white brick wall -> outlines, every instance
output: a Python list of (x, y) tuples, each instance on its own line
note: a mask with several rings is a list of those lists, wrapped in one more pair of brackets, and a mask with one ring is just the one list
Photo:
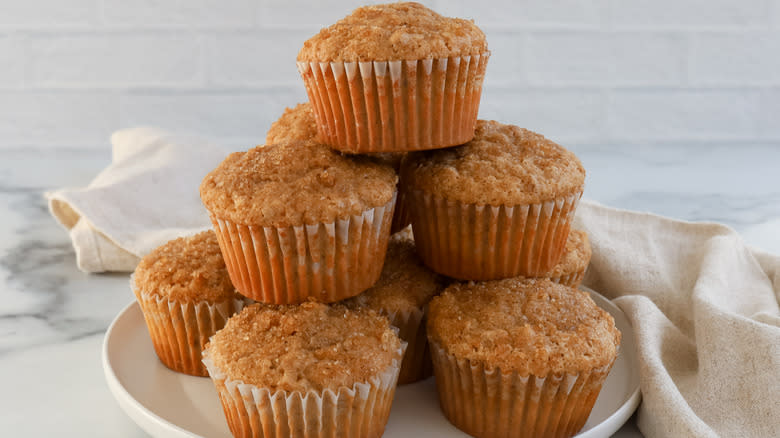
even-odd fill
[(703, 33), (693, 37), (690, 57), (691, 75), (691, 82), (696, 85), (711, 86), (741, 86), (746, 84), (761, 85), (780, 85), (780, 32), (758, 31), (749, 32)]
[[(688, 144), (769, 143), (780, 145), (780, 0), (507, 0), (474, 2), (470, 0), (431, 0), (423, 2), (446, 15), (473, 18), (486, 32), (493, 55), (488, 67), (480, 116), (514, 123), (539, 131), (572, 147), (622, 148)], [(304, 40), (366, 1), (239, 0), (0, 0), (0, 147), (107, 147), (110, 131), (143, 123), (200, 134), (237, 146), (261, 143), (267, 127), (285, 107), (306, 99), (293, 61)]]
[(196, 34), (180, 35), (146, 33), (142, 34), (121, 34), (92, 33), (66, 36), (33, 36), (29, 43), (27, 80), (31, 87), (49, 88), (53, 87), (74, 88), (115, 88), (138, 87), (196, 88), (203, 86), (203, 75), (201, 63), (202, 36)]
[(118, 127), (119, 98), (116, 92), (68, 91), (33, 91), (0, 91), (0, 147), (16, 147), (37, 146), (64, 147), (105, 146), (112, 131)]
[(185, 28), (194, 27), (214, 29), (221, 28), (235, 29), (240, 28), (249, 29), (253, 27), (257, 10), (257, 1), (251, 0), (103, 0), (101, 5), (102, 17), (102, 23), (107, 26), (132, 29), (143, 28)]
[(610, 20), (616, 28), (626, 29), (649, 28), (679, 29), (683, 30), (702, 29), (716, 29), (762, 27), (768, 23), (768, 13), (769, 0), (611, 0)]
[(739, 141), (755, 138), (760, 114), (760, 93), (756, 91), (736, 90), (619, 90), (612, 93), (608, 106), (607, 123), (608, 132), (612, 140), (622, 142), (649, 140), (663, 141), (688, 140), (706, 141), (729, 140)]
[(3, 0), (0, 16), (0, 29), (25, 29), (58, 30), (73, 28), (82, 28), (95, 26), (98, 22), (99, 0), (70, 0), (66, 1), (48, 0)]
[(612, 87), (633, 86), (681, 85), (685, 79), (685, 40), (682, 35), (661, 33), (593, 32), (576, 32), (534, 33), (529, 36), (529, 42), (525, 65), (530, 82), (536, 86), (583, 84)]

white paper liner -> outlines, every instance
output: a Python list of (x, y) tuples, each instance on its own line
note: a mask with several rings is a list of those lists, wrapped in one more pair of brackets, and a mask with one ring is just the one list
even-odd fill
[(398, 379), (398, 385), (413, 383), (426, 378), (432, 375), (432, 367), (426, 332), (426, 309), (413, 308), (406, 310), (399, 310), (391, 312), (385, 309), (374, 309), (388, 317), (392, 326), (398, 329), (399, 337), (408, 344), (402, 363)]
[(515, 372), (504, 373), (498, 368), (490, 369), (479, 363), (454, 357), (434, 342), (430, 343), (441, 408), (448, 420), (458, 428), (475, 437), (514, 437), (521, 438), (544, 437), (570, 437), (577, 433), (586, 422), (612, 364), (585, 373), (538, 376), (522, 376)]
[(569, 287), (576, 288), (580, 285), (584, 277), (585, 269), (576, 272), (555, 277), (549, 277), (552, 282), (561, 284)]
[(463, 203), (451, 200), (416, 189), (405, 191), (405, 202), (410, 211), (415, 240), (420, 255), (426, 265), (436, 272), (461, 280), (489, 280), (521, 276), (539, 277), (552, 270), (562, 256), (571, 225), (582, 191), (550, 201), (536, 204), (495, 206)]
[(406, 207), (404, 199), (403, 192), (399, 190), (396, 204), (391, 226), (391, 235), (402, 230), (411, 224), (411, 219), (408, 208)]
[(358, 294), (373, 285), (379, 277), (383, 266), (396, 198), (395, 193), (391, 200), (383, 206), (369, 209), (360, 214), (330, 223), (284, 227), (266, 227), (236, 224), (210, 214), (231, 280), (238, 291), (248, 297), (264, 303), (277, 304), (297, 304), (312, 298), (321, 302), (335, 302)]
[(142, 310), (155, 351), (162, 363), (172, 370), (195, 376), (208, 376), (207, 372), (201, 360), (201, 353), (210, 337), (223, 327), (228, 319), (249, 304), (249, 300), (232, 298), (214, 304), (203, 301), (194, 303), (171, 301), (145, 290), (137, 290), (134, 273), (130, 279), (131, 287)]
[(471, 56), (415, 60), (348, 62), (297, 62), (298, 69), (303, 79), (317, 122), (319, 134), (323, 141), (334, 148), (353, 153), (409, 151), (438, 148), (462, 144), (473, 138), (484, 76), (490, 51)]
[(203, 354), (203, 361), (216, 387), (230, 430), (234, 436), (243, 438), (256, 437), (278, 438), (289, 437), (312, 438), (339, 437), (378, 437), (382, 435), (389, 416), (400, 368), (400, 361), (407, 344), (402, 341), (397, 358), (393, 360), (390, 366), (367, 382), (355, 383), (351, 388), (343, 387), (335, 391), (328, 389), (321, 392), (311, 391), (304, 393), (298, 392), (275, 391), (228, 378), (226, 374), (216, 366), (207, 349)]

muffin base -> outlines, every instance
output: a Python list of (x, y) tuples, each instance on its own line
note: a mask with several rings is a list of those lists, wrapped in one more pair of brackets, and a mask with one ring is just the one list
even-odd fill
[(236, 224), (210, 213), (211, 218), (231, 280), (240, 293), (259, 302), (274, 304), (296, 304), (312, 299), (322, 302), (334, 302), (356, 295), (372, 286), (380, 276), (388, 242), (396, 195), (384, 206), (368, 209), (360, 215), (355, 215), (329, 223), (283, 227), (265, 227)]
[(432, 364), (428, 344), (426, 326), (426, 312), (421, 309), (415, 309), (408, 311), (387, 312), (380, 308), (380, 312), (388, 317), (390, 324), (399, 330), (398, 334), (401, 339), (407, 342), (406, 352), (403, 358), (398, 379), (398, 385), (413, 383), (426, 378), (432, 375)]
[(570, 437), (575, 435), (585, 424), (612, 365), (581, 374), (549, 375), (544, 377), (532, 376), (521, 376), (516, 373), (502, 373), (499, 368), (487, 369), (481, 364), (464, 359), (457, 359), (434, 343), (430, 343), (441, 408), (448, 420), (461, 430), (473, 436), (483, 438), (511, 437), (515, 438), (548, 437)]
[(161, 362), (171, 370), (194, 376), (209, 376), (201, 360), (201, 353), (209, 338), (224, 326), (229, 317), (243, 309), (248, 301), (237, 299), (231, 299), (212, 304), (207, 302), (189, 303), (181, 303), (154, 296), (144, 291), (137, 291), (132, 277), (131, 285), (141, 309), (156, 353)]
[(415, 241), (422, 259), (427, 266), (438, 273), (461, 280), (490, 280), (520, 276), (539, 277), (552, 270), (563, 254), (571, 225), (582, 191), (550, 201), (534, 204), (507, 206), (495, 206), (463, 203), (413, 189), (404, 194), (406, 207), (410, 210)]
[(275, 391), (230, 379), (211, 361), (207, 349), (203, 355), (203, 361), (215, 385), (229, 427), (234, 437), (241, 438), (267, 437), (272, 438), (294, 437), (301, 438), (348, 437), (382, 437), (389, 416), (400, 368), (400, 359), (407, 345), (402, 342), (398, 358), (393, 360), (390, 366), (367, 382), (357, 383), (350, 388), (342, 387), (335, 391), (328, 389), (321, 391), (296, 392)]
[(403, 192), (399, 191), (396, 204), (391, 226), (391, 235), (404, 229), (411, 224), (411, 219), (408, 208), (406, 206), (404, 200)]
[(576, 288), (580, 285), (584, 277), (586, 269), (568, 274), (555, 277), (549, 277), (552, 282), (561, 284), (569, 287)]
[(485, 71), (490, 51), (471, 56), (415, 60), (348, 62), (297, 62), (298, 69), (302, 77), (315, 114), (319, 134), (322, 140), (333, 148), (352, 153), (397, 152), (438, 148), (462, 144), (473, 138)]

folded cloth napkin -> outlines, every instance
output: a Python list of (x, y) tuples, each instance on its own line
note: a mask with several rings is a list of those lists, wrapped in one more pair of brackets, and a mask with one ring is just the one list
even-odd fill
[(231, 150), (197, 138), (176, 135), (154, 128), (137, 128), (118, 131), (111, 136), (113, 162), (105, 169), (85, 188), (66, 188), (46, 193), (51, 213), (69, 231), (76, 254), (78, 267), (84, 272), (132, 271), (143, 256), (158, 246), (176, 237), (193, 234), (209, 228), (211, 224), (206, 211), (199, 199), (199, 185), (204, 176), (221, 162)]
[[(780, 258), (750, 249), (733, 230), (721, 225), (677, 221), (647, 214), (617, 210), (584, 200), (577, 211), (576, 225), (589, 233), (594, 255), (584, 283), (615, 301), (629, 317), (635, 332), (641, 366), (640, 376), (643, 398), (638, 417), (639, 429), (648, 437), (773, 437), (780, 429), (780, 311), (777, 304), (780, 291)], [(173, 136), (163, 131), (146, 128), (117, 132), (112, 138), (115, 160), (84, 189), (64, 189), (47, 194), (52, 213), (71, 233), (80, 269), (91, 272), (133, 270), (139, 258), (164, 241), (208, 228), (210, 223), (198, 196), (198, 185), (205, 174), (222, 160), (229, 151), (201, 140)]]
[(583, 283), (611, 299), (628, 315), (634, 329), (640, 364), (640, 383), (643, 399), (639, 409), (638, 426), (647, 437), (780, 437), (780, 258), (748, 248), (736, 232), (723, 225), (677, 221), (653, 215), (612, 209), (584, 201), (579, 207), (575, 224), (589, 233), (594, 253)]

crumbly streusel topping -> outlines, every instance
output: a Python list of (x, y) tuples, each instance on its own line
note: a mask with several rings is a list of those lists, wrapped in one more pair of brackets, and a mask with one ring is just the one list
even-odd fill
[(243, 225), (270, 226), (280, 227), (332, 222), (338, 219), (360, 214), (367, 210), (387, 204), (394, 195), (397, 179), (395, 172), (392, 168), (375, 163), (363, 157), (347, 157), (323, 145), (297, 142), (257, 147), (245, 152), (232, 153), (214, 170), (205, 177), (200, 187), (201, 198), (207, 209), (218, 217)]
[(503, 371), (515, 371), (522, 375), (546, 376), (551, 373), (578, 373), (609, 365), (616, 357), (621, 335), (615, 326), (612, 316), (597, 306), (585, 292), (553, 283), (547, 279), (511, 279), (484, 282), (453, 284), (429, 303), (428, 328), (429, 339), (457, 357), (480, 362), (489, 367), (498, 367)]
[(403, 2), (360, 7), (338, 22), (322, 30), (316, 35), (305, 42), (298, 55), (298, 61), (377, 61), (430, 59), (481, 54), (487, 51), (487, 43), (484, 33), (470, 20), (445, 17), (418, 3)]
[(134, 281), (136, 289), (160, 297), (164, 297), (170, 300), (182, 302), (205, 301), (213, 303), (239, 296), (231, 282), (218, 243), (216, 235), (213, 231), (205, 231), (193, 236), (174, 239), (155, 249), (142, 258), (134, 273)]
[(309, 302), (288, 307), (257, 304), (249, 306), (228, 321), (225, 327), (212, 337), (208, 346), (209, 355), (217, 367), (231, 379), (273, 390), (296, 391), (321, 391), (325, 389), (337, 390), (342, 387), (352, 387), (355, 383), (364, 382), (386, 370), (395, 358), (400, 363), (400, 340), (389, 324), (387, 318), (367, 309), (350, 310), (343, 306)]
[(513, 205), (544, 202), (575, 193), (583, 189), (585, 180), (585, 170), (577, 157), (566, 149), (541, 135), (516, 126), (492, 121), (478, 120), (474, 139), (464, 145), (451, 148), (410, 153), (404, 161), (402, 176), (405, 185), (461, 202), (494, 205)]

